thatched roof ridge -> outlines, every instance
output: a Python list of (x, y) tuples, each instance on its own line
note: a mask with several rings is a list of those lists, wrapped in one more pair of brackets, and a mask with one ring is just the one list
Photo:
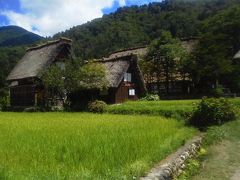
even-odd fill
[(71, 41), (64, 38), (60, 38), (60, 39), (55, 41), (49, 42), (43, 45), (35, 47), (28, 49), (26, 53), (23, 57), (17, 64), (11, 72), (7, 78), (8, 81), (11, 81), (23, 79), (37, 77), (39, 77), (44, 69), (54, 62), (59, 54), (64, 48), (68, 49), (68, 51), (70, 51), (71, 43), (70, 44)]
[[(110, 59), (115, 58), (120, 58), (126, 56), (134, 55), (143, 56), (147, 54), (147, 46), (140, 46), (142, 47), (137, 47), (121, 50), (111, 53), (108, 57), (108, 58), (105, 58), (105, 60), (109, 58)], [(183, 38), (181, 39), (181, 43), (182, 47), (186, 49), (188, 53), (192, 53), (193, 51), (196, 47), (199, 41), (199, 38), (195, 37), (190, 37), (192, 38)]]
[(57, 40), (49, 41), (43, 44), (38, 45), (34, 47), (31, 47), (27, 48), (26, 52), (27, 50), (27, 52), (30, 51), (40, 49), (44, 47), (48, 46), (61, 42), (65, 41), (67, 43), (71, 44), (72, 42), (72, 40), (64, 37), (62, 37)]

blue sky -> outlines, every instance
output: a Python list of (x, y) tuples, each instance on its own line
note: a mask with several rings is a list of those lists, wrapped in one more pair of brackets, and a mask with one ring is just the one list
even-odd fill
[(58, 32), (63, 31), (73, 26), (79, 25), (96, 18), (100, 17), (104, 14), (108, 14), (115, 11), (118, 8), (124, 6), (139, 5), (146, 4), (152, 2), (158, 2), (162, 0), (84, 0), (86, 1), (78, 0), (0, 0), (0, 26), (11, 25), (15, 25), (20, 26), (28, 30), (44, 36), (50, 36)]

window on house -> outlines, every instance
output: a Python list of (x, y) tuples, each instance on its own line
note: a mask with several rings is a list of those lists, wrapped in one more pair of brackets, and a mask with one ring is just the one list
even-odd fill
[(135, 96), (135, 89), (129, 89), (129, 96)]
[(125, 73), (124, 76), (124, 82), (131, 82), (132, 80), (132, 74), (130, 73)]

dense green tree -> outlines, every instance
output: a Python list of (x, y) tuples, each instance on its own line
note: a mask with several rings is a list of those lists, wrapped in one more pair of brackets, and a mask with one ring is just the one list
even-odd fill
[(202, 21), (214, 15), (223, 9), (233, 5), (240, 4), (239, 0), (166, 0), (159, 3), (150, 3), (149, 5), (126, 7), (119, 8), (116, 12), (108, 15), (104, 15), (103, 17), (79, 26), (74, 27), (64, 32), (56, 34), (54, 38), (61, 36), (66, 36), (74, 40), (74, 50), (75, 54), (83, 59), (96, 58), (100, 58), (107, 55), (113, 51), (119, 50), (132, 47), (147, 45), (155, 39), (159, 38), (162, 30), (170, 31), (174, 37), (182, 38), (186, 38), (198, 36), (202, 33), (201, 24)]
[(54, 103), (60, 100), (62, 103), (64, 105), (70, 93), (81, 90), (92, 89), (97, 89), (101, 90), (108, 87), (108, 82), (106, 78), (106, 74), (105, 69), (102, 64), (96, 63), (90, 63), (82, 65), (77, 62), (72, 62), (70, 63), (66, 63), (65, 68), (60, 67), (57, 65), (53, 65), (44, 72), (42, 76), (42, 82), (46, 89), (47, 94), (46, 95), (50, 102), (47, 102), (49, 106), (54, 105)]
[(16, 47), (12, 48), (0, 48), (0, 96), (5, 96), (7, 93), (7, 88), (6, 90), (7, 84), (6, 80), (7, 76), (10, 72), (17, 62), (23, 55), (25, 52), (24, 47)]
[(240, 20), (239, 22), (240, 14), (240, 6), (235, 7), (224, 10), (216, 15), (204, 21), (202, 28), (203, 30), (203, 34), (200, 40), (199, 46), (197, 47), (195, 55), (196, 58), (195, 63), (195, 69), (193, 75), (196, 83), (201, 87), (209, 89), (212, 86), (216, 87), (220, 84), (228, 85), (234, 92), (239, 88), (235, 80), (240, 78), (240, 74), (239, 67), (240, 66), (239, 62), (234, 62), (233, 59), (234, 54), (239, 50), (240, 46)]
[(175, 81), (178, 77), (178, 75), (180, 75), (184, 74), (183, 69), (188, 58), (188, 55), (186, 51), (182, 46), (180, 40), (178, 39), (173, 38), (170, 32), (164, 31), (161, 35), (159, 39), (153, 41), (149, 47), (148, 52), (145, 60), (151, 63), (149, 67), (152, 68), (148, 71), (152, 73), (151, 77), (152, 76), (156, 78), (158, 88), (158, 92), (160, 92), (160, 83), (165, 81), (166, 93), (169, 94), (169, 83)]

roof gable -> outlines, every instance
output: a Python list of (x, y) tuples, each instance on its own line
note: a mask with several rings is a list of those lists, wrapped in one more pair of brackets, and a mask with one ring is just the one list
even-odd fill
[(120, 60), (110, 61), (102, 61), (102, 63), (106, 69), (107, 78), (110, 87), (118, 87), (122, 80), (125, 73), (126, 73), (130, 66), (130, 62), (126, 60), (122, 59), (118, 59)]
[(139, 85), (141, 93), (143, 94), (146, 93), (146, 88), (142, 74), (140, 68), (138, 64), (138, 56), (136, 55), (130, 54), (132, 55), (119, 56), (121, 57), (113, 58), (104, 58), (103, 60), (99, 60), (95, 62), (103, 64), (106, 69), (106, 73), (107, 79), (109, 83), (109, 87), (118, 88), (123, 79), (124, 75), (128, 70), (131, 66), (132, 67), (135, 69), (135, 75)]

